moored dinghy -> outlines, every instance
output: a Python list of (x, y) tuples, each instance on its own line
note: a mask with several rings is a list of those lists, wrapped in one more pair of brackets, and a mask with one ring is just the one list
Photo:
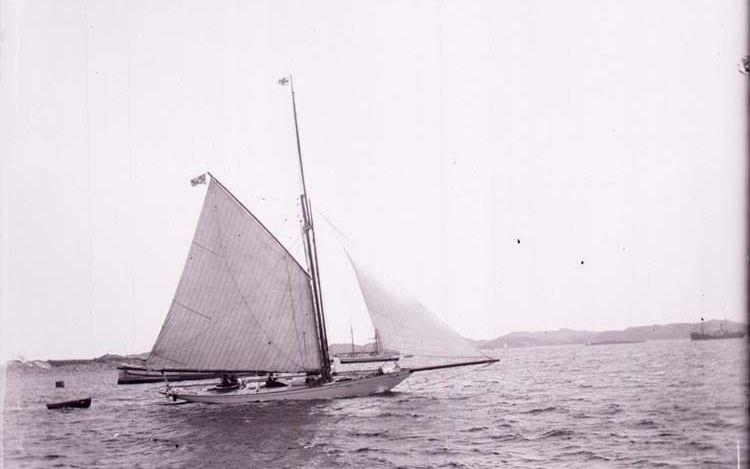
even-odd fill
[(91, 403), (91, 398), (89, 397), (87, 398), (73, 400), (51, 403), (46, 404), (47, 409), (54, 409), (77, 408), (86, 408), (90, 407)]
[[(223, 185), (211, 175), (203, 205), (186, 263), (167, 317), (146, 363), (147, 369), (164, 373), (248, 373), (263, 374), (298, 373), (307, 377), (284, 383), (239, 381), (236, 389), (221, 385), (208, 388), (204, 386), (164, 387), (159, 391), (168, 397), (193, 402), (234, 404), (263, 401), (327, 399), (365, 396), (389, 391), (414, 372), (449, 367), (491, 363), (497, 361), (483, 355), (403, 290), (377, 278), (347, 250), (373, 323), (384, 348), (398, 353), (449, 359), (454, 362), (429, 367), (402, 369), (396, 366), (386, 372), (381, 368), (362, 373), (335, 374), (331, 371), (313, 219), (304, 179), (293, 89), (292, 100), (302, 187), (302, 230), (307, 268), (303, 267), (256, 217)], [(292, 83), (290, 76), (279, 83)], [(205, 183), (205, 176), (193, 180)]]

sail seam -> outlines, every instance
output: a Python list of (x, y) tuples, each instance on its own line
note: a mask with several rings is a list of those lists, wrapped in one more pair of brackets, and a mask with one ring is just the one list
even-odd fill
[(223, 255), (222, 254), (212, 250), (209, 248), (196, 241), (193, 241), (193, 244), (201, 248), (206, 251), (215, 255), (219, 257), (223, 257)]
[(195, 314), (210, 320), (214, 319), (212, 317), (202, 313), (192, 308), (187, 306), (176, 299), (173, 299), (173, 303), (174, 303), (183, 308)]
[[(297, 326), (295, 303), (292, 291), (291, 284), (291, 277), (288, 266), (290, 265), (286, 264), (287, 283), (286, 281), (287, 290), (290, 300), (292, 316), (292, 322), (294, 326), (295, 334), (297, 338), (297, 343), (300, 344), (300, 339), (299, 330)], [(304, 368), (305, 365), (304, 354), (302, 346), (300, 348), (300, 360)], [(304, 351), (308, 350), (306, 340), (303, 340), (304, 347)]]
[(152, 356), (157, 356), (166, 360), (184, 365), (187, 365), (187, 363), (182, 361), (171, 358), (154, 351), (151, 351), (149, 355), (149, 359)]

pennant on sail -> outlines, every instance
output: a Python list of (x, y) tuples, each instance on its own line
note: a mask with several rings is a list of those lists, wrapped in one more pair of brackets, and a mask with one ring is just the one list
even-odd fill
[(378, 332), (382, 348), (391, 351), (396, 351), (404, 355), (443, 358), (470, 358), (485, 357), (480, 351), (443, 322), (397, 283), (382, 276), (378, 276), (350, 251), (344, 247), (348, 257), (354, 269), (363, 297), (374, 327)]
[(151, 369), (237, 370), (291, 372), (317, 371), (322, 367), (308, 274), (262, 224), (217, 181), (211, 177), (190, 251), (169, 312), (146, 364)]

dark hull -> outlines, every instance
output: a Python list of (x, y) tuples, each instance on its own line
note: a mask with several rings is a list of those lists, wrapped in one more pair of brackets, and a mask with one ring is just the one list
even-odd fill
[(84, 399), (74, 400), (55, 403), (47, 403), (46, 405), (47, 409), (52, 409), (75, 408), (88, 408), (91, 403), (91, 398), (86, 398)]
[(342, 364), (363, 363), (381, 362), (390, 361), (398, 361), (400, 357), (396, 356), (363, 356), (359, 357), (343, 356), (338, 357)]
[[(117, 385), (132, 384), (138, 384), (160, 382), (164, 382), (165, 376), (160, 372), (146, 370), (145, 368), (137, 367), (126, 365), (117, 366), (119, 371)], [(167, 382), (187, 381), (209, 379), (220, 378), (222, 373), (208, 372), (165, 372)], [(248, 374), (240, 374), (236, 376), (248, 376)]]
[(727, 332), (720, 335), (705, 334), (697, 333), (691, 333), (690, 337), (692, 341), (707, 340), (731, 339), (734, 338), (741, 338), (745, 337), (745, 332)]

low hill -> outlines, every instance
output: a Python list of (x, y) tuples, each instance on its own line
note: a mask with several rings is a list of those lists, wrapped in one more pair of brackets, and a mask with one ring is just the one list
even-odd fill
[[(674, 323), (663, 325), (655, 325), (631, 327), (621, 330), (595, 331), (586, 331), (567, 329), (561, 329), (554, 331), (528, 332), (515, 332), (503, 335), (479, 345), (482, 349), (495, 349), (507, 347), (520, 347), (550, 345), (559, 345), (616, 342), (638, 342), (652, 340), (687, 339), (691, 332), (700, 331), (701, 323)], [(706, 333), (718, 332), (722, 327), (728, 331), (747, 330), (747, 324), (728, 321), (710, 320), (705, 322), (703, 326)]]
[[(688, 339), (691, 332), (701, 331), (701, 323), (672, 323), (664, 325), (634, 326), (621, 330), (591, 331), (567, 329), (535, 332), (514, 332), (489, 340), (480, 340), (466, 339), (480, 349), (497, 349), (509, 347), (529, 347), (536, 346), (630, 342), (639, 342), (651, 340)], [(118, 364), (125, 363), (141, 366), (149, 353), (145, 352), (140, 354), (123, 355), (107, 354), (94, 359), (35, 360), (13, 359), (4, 364), (9, 370), (18, 369), (30, 369), (45, 370), (51, 367), (70, 366), (96, 366), (114, 369)], [(705, 333), (714, 333), (724, 329), (728, 331), (747, 330), (747, 324), (713, 319), (705, 322), (703, 328)], [(352, 353), (352, 343), (334, 343), (328, 346), (332, 355)], [(358, 353), (375, 351), (375, 343), (369, 343), (364, 345), (354, 344), (354, 350)]]

